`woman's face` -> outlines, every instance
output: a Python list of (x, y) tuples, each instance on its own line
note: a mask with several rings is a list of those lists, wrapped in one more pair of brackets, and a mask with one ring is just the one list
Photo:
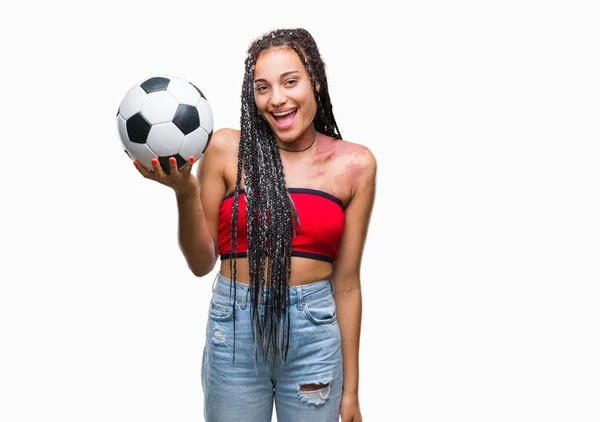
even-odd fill
[(272, 48), (260, 53), (255, 65), (254, 95), (256, 106), (273, 131), (277, 139), (284, 142), (291, 142), (297, 140), (311, 124), (316, 114), (317, 106), (308, 74), (296, 52), (290, 48)]

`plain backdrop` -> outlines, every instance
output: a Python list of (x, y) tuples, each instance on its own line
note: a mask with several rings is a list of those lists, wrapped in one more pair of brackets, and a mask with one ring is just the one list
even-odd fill
[(201, 421), (203, 405), (200, 371), (209, 299), (214, 273), (198, 279), (190, 273), (177, 245), (177, 213), (174, 195), (168, 188), (142, 178), (119, 147), (114, 117), (124, 93), (143, 77), (166, 73), (191, 80), (205, 92), (213, 110), (215, 128), (239, 127), (239, 101), (246, 48), (257, 37), (270, 29), (302, 26), (314, 34), (326, 62), (334, 111), (344, 139), (370, 147), (378, 162), (377, 193), (362, 266), (363, 318), (360, 354), (360, 398), (364, 421), (444, 422), (600, 421), (600, 306), (600, 218), (599, 121), (600, 103), (599, 14), (594, 1), (440, 1), (390, 2), (266, 1), (254, 2), (158, 1), (80, 2), (60, 0), (6, 5), (0, 15), (2, 188), (0, 230), (0, 418), (3, 422), (40, 421)]

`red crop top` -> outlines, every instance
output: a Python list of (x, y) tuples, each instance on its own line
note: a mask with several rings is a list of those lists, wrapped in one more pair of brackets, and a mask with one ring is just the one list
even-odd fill
[[(344, 226), (344, 212), (343, 205), (339, 199), (328, 193), (319, 190), (304, 188), (287, 188), (296, 208), (300, 224), (296, 229), (296, 237), (292, 239), (292, 256), (306, 257), (331, 262), (337, 259), (339, 245), (342, 237)], [(219, 208), (218, 247), (221, 259), (230, 259), (230, 235), (232, 203), (234, 194), (230, 192), (222, 201)], [(237, 257), (247, 257), (247, 232), (245, 190), (241, 189), (239, 198), (238, 213)]]

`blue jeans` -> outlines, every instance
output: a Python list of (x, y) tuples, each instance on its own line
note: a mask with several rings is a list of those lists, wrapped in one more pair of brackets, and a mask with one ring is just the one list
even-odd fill
[(332, 282), (328, 279), (290, 288), (290, 327), (289, 350), (285, 361), (268, 359), (266, 363), (261, 350), (256, 361), (251, 322), (249, 284), (235, 283), (236, 294), (235, 329), (235, 361), (233, 361), (233, 297), (230, 293), (230, 280), (218, 274), (215, 280), (209, 311), (204, 352), (202, 362), (202, 384), (204, 395), (204, 419), (209, 422), (271, 422), (273, 402), (275, 402), (278, 422), (338, 422), (343, 379), (341, 340), (336, 316)]

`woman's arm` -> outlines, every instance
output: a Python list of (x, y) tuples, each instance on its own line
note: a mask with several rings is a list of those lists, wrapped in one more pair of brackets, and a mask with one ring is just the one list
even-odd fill
[(228, 129), (221, 129), (213, 134), (211, 141), (198, 163), (197, 170), (198, 174), (197, 179), (192, 173), (193, 161), (188, 160), (188, 164), (179, 171), (174, 158), (170, 157), (170, 172), (164, 172), (156, 159), (152, 161), (153, 171), (149, 171), (145, 167), (134, 161), (136, 168), (146, 178), (160, 183), (173, 189), (177, 199), (179, 221), (178, 236), (180, 248), (191, 270), (196, 276), (201, 277), (212, 271), (218, 258), (218, 251), (217, 240), (219, 206), (225, 194), (226, 186), (224, 175), (224, 170), (227, 159), (227, 148), (235, 139), (235, 131)]
[[(224, 176), (224, 167), (226, 159), (225, 147), (229, 139), (230, 131), (225, 128), (214, 132), (209, 144), (197, 165), (197, 178), (191, 173), (191, 169), (183, 169), (181, 173), (174, 172), (172, 167), (170, 175), (166, 175), (164, 183), (174, 188), (177, 201), (177, 207), (179, 218), (178, 236), (180, 249), (190, 269), (194, 275), (201, 277), (212, 271), (218, 259), (217, 238), (219, 207), (225, 193), (226, 186)], [(188, 186), (184, 190), (181, 186)], [(161, 177), (160, 172), (156, 175)]]
[(206, 214), (202, 205), (201, 196), (199, 191), (184, 195), (177, 195), (178, 216), (178, 234), (179, 246), (187, 262), (188, 266), (194, 275), (201, 277), (212, 271), (217, 260), (217, 253), (215, 249), (215, 242), (217, 238), (213, 239)]
[(343, 394), (346, 398), (351, 397), (350, 401), (355, 399), (358, 404), (358, 362), (362, 304), (360, 280), (360, 271), (363, 249), (366, 239), (375, 193), (376, 159), (366, 147), (361, 147), (362, 151), (357, 155), (361, 170), (358, 174), (354, 185), (352, 198), (345, 209), (345, 226), (337, 260), (334, 263), (334, 268), (332, 278), (334, 285), (337, 317), (342, 341), (343, 365), (344, 375)]
[(212, 271), (218, 259), (218, 240), (217, 235), (219, 206), (226, 193), (226, 185), (224, 177), (224, 168), (227, 157), (227, 143), (231, 141), (231, 131), (227, 129), (222, 129), (213, 133), (210, 143), (205, 152), (198, 162), (197, 171), (198, 188), (185, 194), (177, 194), (179, 221), (178, 235), (180, 248), (190, 268), (194, 275), (201, 277)]

